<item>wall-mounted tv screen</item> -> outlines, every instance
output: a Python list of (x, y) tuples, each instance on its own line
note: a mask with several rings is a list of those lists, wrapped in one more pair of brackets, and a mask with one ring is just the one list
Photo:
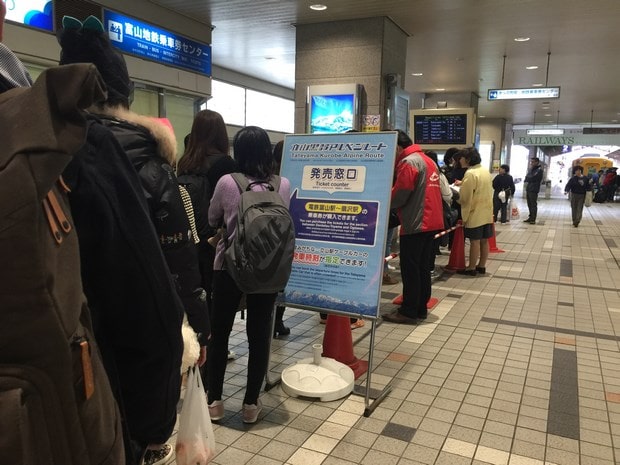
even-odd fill
[(12, 21), (29, 26), (53, 32), (53, 4), (52, 0), (11, 0), (6, 2), (6, 19)]
[(356, 84), (339, 84), (335, 85), (320, 85), (308, 87), (308, 132), (318, 134), (343, 133), (349, 130), (359, 130), (360, 126), (360, 114), (359, 110), (360, 90), (360, 86)]
[(471, 146), (473, 142), (473, 136), (475, 128), (475, 120), (472, 107), (463, 109), (417, 110), (412, 110), (413, 130), (413, 139), (415, 143), (425, 147), (443, 150), (452, 147), (464, 147)]
[(399, 130), (409, 133), (410, 127), (410, 112), (409, 108), (410, 102), (410, 96), (407, 92), (395, 85), (386, 87), (386, 116), (385, 123), (381, 126), (386, 129)]

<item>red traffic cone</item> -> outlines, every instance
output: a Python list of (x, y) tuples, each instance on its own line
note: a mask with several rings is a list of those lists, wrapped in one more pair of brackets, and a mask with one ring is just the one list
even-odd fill
[(347, 365), (353, 370), (355, 379), (357, 379), (368, 370), (368, 362), (356, 358), (353, 352), (352, 334), (351, 330), (350, 319), (347, 317), (329, 314), (327, 319), (323, 342), (323, 356), (335, 359), (337, 361)]
[(498, 248), (496, 242), (496, 238), (494, 222), (492, 225), (493, 231), (493, 235), (492, 237), (488, 239), (489, 247), (489, 252), (492, 253), (502, 253), (505, 251), (503, 250)]
[(448, 265), (443, 269), (446, 271), (452, 273), (456, 272), (456, 271), (465, 269), (465, 246), (464, 233), (461, 220), (458, 220), (457, 225), (458, 226), (455, 230)]

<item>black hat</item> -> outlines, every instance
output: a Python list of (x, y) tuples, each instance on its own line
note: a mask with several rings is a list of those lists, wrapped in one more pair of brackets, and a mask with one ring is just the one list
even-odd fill
[(107, 86), (108, 94), (107, 103), (113, 106), (121, 105), (128, 108), (133, 94), (133, 84), (130, 78), (123, 55), (112, 46), (100, 20), (94, 16), (90, 16), (82, 23), (74, 17), (64, 16), (62, 23), (63, 27), (58, 32), (58, 41), (61, 47), (60, 64), (87, 63), (93, 63), (97, 68)]

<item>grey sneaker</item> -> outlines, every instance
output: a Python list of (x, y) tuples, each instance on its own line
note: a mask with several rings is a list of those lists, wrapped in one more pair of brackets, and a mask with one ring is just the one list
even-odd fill
[(262, 409), (262, 404), (260, 400), (257, 400), (257, 404), (243, 404), (242, 410), (243, 418), (243, 423), (252, 424), (256, 422), (260, 413)]

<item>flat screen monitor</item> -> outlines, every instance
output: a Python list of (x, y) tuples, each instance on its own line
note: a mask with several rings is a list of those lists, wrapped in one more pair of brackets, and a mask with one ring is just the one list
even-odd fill
[(315, 134), (343, 133), (347, 131), (360, 129), (360, 114), (359, 110), (360, 88), (359, 84), (338, 84), (334, 85), (320, 85), (308, 87), (308, 132)]
[(475, 126), (475, 119), (472, 107), (463, 109), (417, 110), (412, 110), (413, 130), (413, 142), (423, 147), (442, 150), (452, 147), (462, 148), (473, 145)]
[(410, 112), (409, 108), (410, 100), (410, 95), (405, 91), (395, 86), (387, 88), (386, 123), (382, 126), (387, 129), (401, 130), (409, 134), (410, 126)]
[(6, 2), (6, 19), (21, 24), (53, 32), (53, 4), (52, 0), (14, 0)]

